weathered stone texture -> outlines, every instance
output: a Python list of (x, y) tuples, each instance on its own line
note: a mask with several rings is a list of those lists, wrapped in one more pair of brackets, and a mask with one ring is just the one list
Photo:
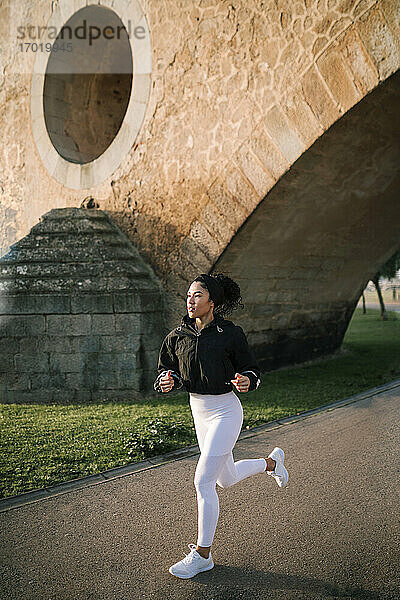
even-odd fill
[(0, 283), (2, 291), (0, 298), (0, 396), (3, 401), (42, 401), (59, 400), (70, 401), (99, 399), (99, 393), (104, 398), (122, 399), (140, 397), (144, 392), (151, 393), (157, 362), (157, 354), (163, 331), (161, 294), (157, 281), (130, 243), (103, 211), (80, 209), (52, 210), (42, 217), (41, 221), (0, 260)]
[[(400, 58), (400, 40), (391, 29), (381, 12), (377, 7), (362, 15), (358, 23), (358, 29), (361, 37), (378, 70), (380, 78), (383, 80), (399, 68)], [(398, 23), (394, 22), (397, 30), (398, 28)], [(387, 12), (388, 18), (392, 15)]]
[(331, 49), (321, 57), (317, 62), (319, 70), (328, 86), (333, 96), (339, 105), (342, 112), (345, 112), (354, 105), (357, 101), (361, 99), (361, 94), (354, 83), (351, 75), (346, 68), (345, 63), (340, 54), (333, 49)]
[(340, 111), (333, 99), (326, 84), (317, 69), (313, 66), (305, 75), (303, 81), (303, 91), (305, 99), (311, 108), (315, 116), (324, 129), (327, 129), (340, 115)]

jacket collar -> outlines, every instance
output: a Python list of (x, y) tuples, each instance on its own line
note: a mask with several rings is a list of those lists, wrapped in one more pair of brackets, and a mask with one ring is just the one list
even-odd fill
[[(192, 331), (196, 332), (195, 323), (195, 318), (191, 318), (187, 313), (182, 318), (180, 327), (184, 328), (188, 328)], [(213, 320), (204, 327), (203, 330), (210, 328), (218, 327), (219, 331), (224, 320), (220, 315), (214, 314)]]

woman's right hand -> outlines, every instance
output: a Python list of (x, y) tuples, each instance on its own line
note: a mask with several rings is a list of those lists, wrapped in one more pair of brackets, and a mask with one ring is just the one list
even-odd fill
[(173, 388), (174, 384), (174, 379), (171, 374), (171, 370), (169, 370), (167, 374), (160, 378), (160, 379), (159, 383), (162, 390), (162, 392), (168, 392)]

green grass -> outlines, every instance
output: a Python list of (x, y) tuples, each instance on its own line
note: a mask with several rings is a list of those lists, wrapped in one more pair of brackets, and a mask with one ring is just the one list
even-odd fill
[[(165, 451), (197, 443), (187, 393), (164, 396), (146, 401), (89, 403), (84, 405), (1, 404), (0, 473), (0, 497), (6, 497), (95, 473), (142, 459), (149, 455), (160, 452), (160, 446), (165, 442)], [(367, 309), (365, 316), (360, 309), (356, 309), (348, 329), (341, 349), (334, 356), (305, 364), (263, 374), (261, 386), (253, 393), (240, 395), (244, 410), (243, 428), (255, 426), (282, 417), (299, 413), (352, 395), (400, 377), (400, 315), (388, 312), (389, 320), (382, 321), (377, 310)], [(145, 422), (161, 416), (166, 423), (181, 422), (183, 433), (175, 438), (165, 439), (165, 430), (160, 429), (159, 442), (154, 451), (144, 449), (146, 445), (132, 445), (131, 433), (136, 432), (144, 441), (151, 440), (154, 433), (146, 431)]]

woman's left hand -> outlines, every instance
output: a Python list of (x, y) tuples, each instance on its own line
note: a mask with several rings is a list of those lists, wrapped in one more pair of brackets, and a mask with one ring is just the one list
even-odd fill
[(235, 373), (235, 379), (231, 381), (236, 388), (239, 392), (247, 392), (249, 388), (250, 384), (250, 379), (246, 376), (239, 373)]

